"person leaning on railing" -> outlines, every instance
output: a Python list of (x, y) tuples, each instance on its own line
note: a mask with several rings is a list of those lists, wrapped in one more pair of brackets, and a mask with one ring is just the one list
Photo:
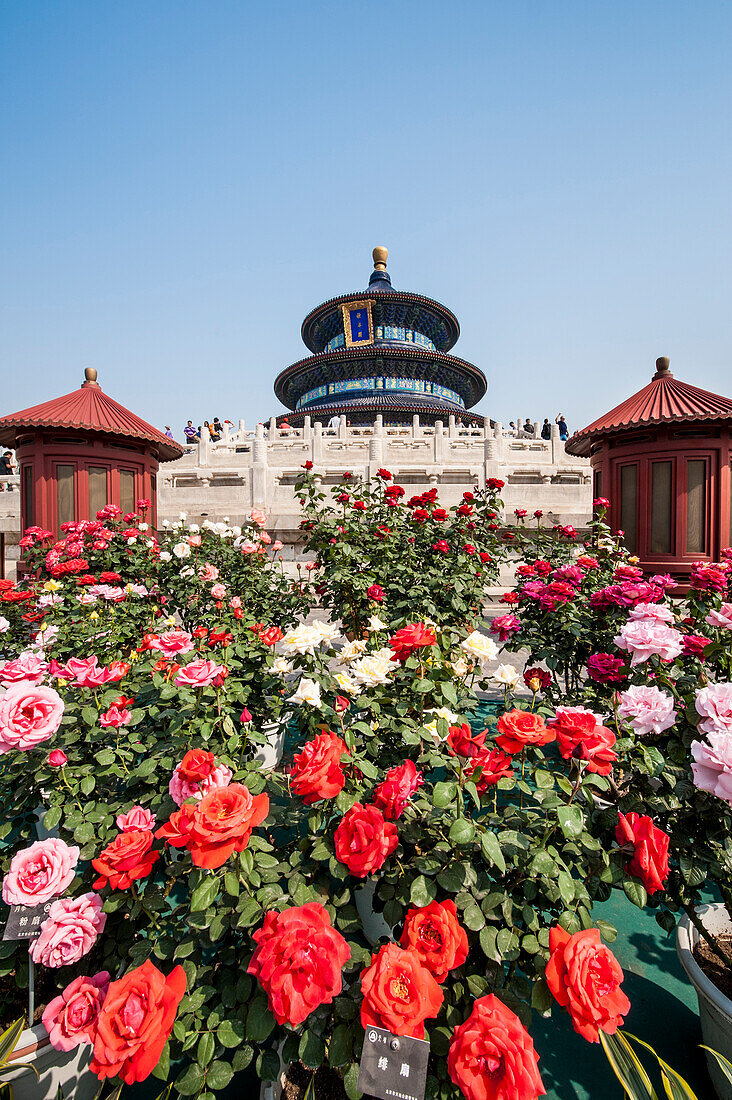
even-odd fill
[(5, 491), (6, 485), (9, 492), (13, 490), (11, 479), (14, 473), (14, 466), (12, 452), (7, 449), (0, 458), (0, 492)]

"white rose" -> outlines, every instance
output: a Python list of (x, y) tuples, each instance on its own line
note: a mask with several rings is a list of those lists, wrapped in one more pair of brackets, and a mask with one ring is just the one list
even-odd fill
[(178, 542), (173, 548), (173, 553), (177, 558), (181, 559), (189, 557), (191, 554), (191, 548), (186, 542)]
[(361, 689), (352, 676), (345, 672), (334, 673), (334, 680), (340, 689), (348, 694), (355, 695), (359, 694)]
[(320, 637), (321, 642), (331, 643), (335, 638), (339, 636), (339, 632), (338, 628), (330, 623), (321, 620), (317, 620), (310, 624), (311, 628), (317, 632)]
[(357, 639), (353, 641), (346, 642), (338, 652), (336, 659), (339, 663), (348, 664), (365, 653), (367, 644), (365, 640), (361, 639)]
[(461, 643), (461, 647), (468, 656), (478, 660), (482, 663), (486, 663), (496, 658), (499, 651), (498, 647), (494, 640), (478, 631), (474, 631)]
[(167, 520), (163, 520), (162, 523), (162, 527), (164, 528), (168, 528), (169, 524), (169, 521)]
[(511, 688), (515, 687), (519, 680), (519, 672), (515, 667), (507, 664), (501, 664), (494, 672), (492, 678), (498, 683), (507, 688)]
[(393, 652), (388, 649), (389, 656), (383, 651), (365, 656), (359, 659), (352, 664), (350, 672), (355, 681), (365, 687), (372, 687), (382, 684), (390, 683), (390, 676), (397, 667), (392, 660)]
[(0, 615), (0, 633), (4, 633), (8, 630), (10, 626), (10, 622), (4, 617)]
[(387, 629), (387, 626), (378, 616), (374, 615), (369, 620), (369, 622), (366, 628), (370, 632), (377, 631), (383, 631)]
[(305, 703), (313, 707), (321, 707), (321, 691), (319, 682), (304, 677), (300, 680), (296, 692), (290, 697), (288, 701), (300, 704)]
[(272, 666), (272, 671), (279, 675), (286, 675), (293, 670), (294, 665), (283, 657), (279, 656), (274, 658)]
[(462, 678), (466, 675), (470, 667), (467, 661), (463, 657), (459, 657), (452, 662), (452, 670), (457, 677)]
[(200, 529), (199, 525), (195, 524), (190, 524), (188, 528), (189, 532), (194, 533), (199, 533)]
[(319, 631), (307, 624), (300, 624), (293, 630), (287, 633), (281, 641), (281, 649), (283, 654), (288, 655), (297, 654), (314, 653), (322, 640)]
[(146, 523), (139, 523), (138, 525), (138, 529), (142, 531), (144, 531), (148, 530), (148, 526), (150, 526)]
[(127, 544), (129, 545), (133, 545), (137, 543), (137, 539), (136, 537), (132, 537), (127, 540)]
[(180, 511), (179, 516), (180, 521), (185, 521), (187, 517), (187, 515), (185, 512), (181, 512)]
[(180, 576), (185, 578), (193, 576), (194, 572), (193, 568), (189, 566), (184, 568), (180, 572)]
[(167, 551), (161, 551), (160, 556), (160, 561), (167, 562), (171, 561), (172, 557), (171, 553)]

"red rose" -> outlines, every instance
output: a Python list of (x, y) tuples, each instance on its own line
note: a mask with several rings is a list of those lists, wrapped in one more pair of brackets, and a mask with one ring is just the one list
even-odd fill
[(492, 562), (492, 556), (488, 552), (482, 551), (479, 555), (481, 562), (485, 564)]
[(537, 1066), (538, 1058), (530, 1036), (516, 1015), (491, 993), (475, 1001), (470, 1016), (456, 1028), (447, 1056), (447, 1065), (451, 1080), (462, 1092), (466, 1100), (533, 1100), (546, 1093)]
[(478, 756), (484, 745), (486, 737), (486, 730), (474, 735), (469, 724), (464, 722), (461, 726), (450, 726), (447, 741), (449, 749), (455, 754), (463, 757), (470, 758)]
[(388, 643), (394, 652), (397, 659), (401, 661), (405, 660), (417, 649), (431, 646), (436, 643), (436, 636), (434, 628), (417, 623), (406, 626), (395, 633)]
[(107, 884), (113, 889), (129, 889), (133, 881), (147, 877), (160, 856), (160, 851), (152, 850), (153, 836), (150, 830), (135, 829), (120, 833), (91, 863), (100, 876), (93, 884), (95, 891)]
[(425, 1034), (424, 1019), (436, 1017), (443, 1000), (443, 993), (433, 975), (422, 963), (419, 955), (413, 949), (403, 949), (392, 943), (387, 943), (373, 956), (371, 965), (361, 974), (361, 989), (363, 996), (360, 1021), (365, 1029), (372, 1026), (384, 1029), (396, 1035), (405, 1035), (423, 1039)]
[(253, 828), (262, 823), (269, 812), (269, 797), (264, 793), (253, 797), (245, 785), (232, 784), (227, 787), (214, 788), (193, 806), (185, 804), (155, 834), (175, 847), (186, 847), (191, 853), (193, 862), (196, 866), (212, 869), (222, 866), (234, 851), (243, 851), (248, 845)]
[(448, 513), (445, 509), (439, 508), (435, 508), (432, 513), (432, 519), (436, 521), (444, 521), (448, 519)]
[(493, 491), (497, 491), (503, 488), (505, 483), (501, 480), (496, 478), (490, 478), (487, 482), (487, 487)]
[(618, 756), (611, 750), (616, 740), (615, 734), (609, 729), (603, 726), (598, 716), (582, 707), (557, 707), (555, 718), (549, 720), (548, 725), (554, 732), (561, 755), (565, 759), (575, 759), (587, 762), (587, 771), (608, 776)]
[(496, 744), (506, 752), (513, 754), (520, 753), (526, 746), (541, 746), (554, 740), (555, 736), (554, 731), (547, 728), (542, 717), (528, 711), (514, 710), (510, 712), (505, 712), (498, 721), (497, 728), (499, 735), (496, 739)]
[(581, 931), (571, 935), (559, 925), (550, 930), (550, 958), (546, 968), (546, 980), (552, 994), (560, 1005), (569, 1011), (575, 1031), (590, 1042), (599, 1042), (599, 1030), (612, 1035), (623, 1022), (630, 1008), (630, 1002), (619, 986), (625, 974), (608, 946), (602, 944), (599, 930), (595, 928)]
[(449, 545), (446, 540), (441, 539), (436, 542), (432, 545), (432, 549), (439, 553), (448, 554), (450, 549)]
[(450, 971), (462, 965), (467, 957), (469, 948), (466, 932), (459, 923), (455, 904), (451, 899), (443, 902), (432, 901), (427, 907), (410, 908), (407, 914), (400, 942), (403, 947), (414, 950), (424, 965), (441, 984)]
[(387, 820), (396, 821), (402, 814), (410, 798), (423, 783), (422, 773), (418, 771), (411, 759), (400, 765), (389, 769), (385, 779), (374, 791), (373, 805), (380, 809)]
[(299, 1026), (319, 1005), (330, 1004), (342, 989), (342, 967), (350, 956), (350, 949), (343, 936), (332, 927), (327, 910), (317, 902), (290, 908), (280, 913), (268, 911), (262, 927), (252, 935), (257, 945), (247, 970), (256, 979), (267, 994), (270, 1009), (280, 1025), (287, 1023), (292, 1027)]
[(337, 714), (343, 714), (350, 708), (350, 700), (343, 696), (337, 695), (334, 702), (334, 709)]
[(513, 777), (511, 756), (499, 750), (489, 750), (485, 747), (469, 761), (464, 771), (465, 777), (475, 782), (478, 793), (482, 795), (489, 787), (497, 784), (500, 779)]
[(624, 660), (605, 653), (598, 653), (590, 656), (587, 662), (587, 671), (590, 678), (598, 683), (609, 683), (622, 682), (626, 677)]
[(698, 635), (683, 635), (683, 649), (684, 655), (696, 657), (704, 661), (704, 651), (707, 646), (711, 644), (711, 639)]
[(551, 683), (551, 674), (547, 671), (538, 667), (532, 667), (524, 671), (523, 678), (526, 685), (534, 694), (541, 690), (545, 690)]
[(97, 1020), (91, 1069), (100, 1079), (117, 1076), (126, 1084), (131, 1085), (146, 1079), (157, 1065), (173, 1026), (178, 1006), (186, 990), (185, 970), (179, 964), (167, 978), (147, 959), (142, 965), (129, 972), (117, 981), (111, 982)]
[(372, 584), (367, 590), (366, 594), (368, 599), (377, 602), (382, 602), (384, 598), (384, 590), (379, 584)]
[(340, 764), (343, 755), (349, 755), (346, 745), (338, 735), (330, 731), (324, 731), (305, 744), (301, 752), (294, 757), (293, 765), (290, 771), (291, 785), (293, 792), (304, 800), (305, 804), (309, 805), (321, 799), (335, 798), (344, 787), (345, 777)]
[(302, 468), (309, 471), (313, 468), (313, 462), (309, 460), (307, 460), (303, 465), (302, 463)]
[(209, 776), (216, 766), (214, 754), (199, 748), (187, 751), (180, 763), (177, 770), (182, 777), (190, 782), (200, 782)]
[(618, 814), (619, 821), (615, 831), (617, 840), (620, 845), (633, 845), (633, 856), (627, 867), (628, 873), (640, 879), (648, 894), (652, 894), (661, 889), (669, 873), (669, 837), (665, 832), (654, 825), (650, 817), (632, 812), (626, 816)]
[(344, 816), (336, 829), (334, 837), (336, 858), (347, 866), (352, 876), (363, 878), (382, 867), (387, 857), (397, 848), (398, 836), (396, 828), (391, 822), (387, 822), (379, 809), (371, 804), (366, 806), (356, 802)]
[(392, 474), (387, 470), (383, 468), (377, 469), (376, 475), (383, 480), (388, 481), (392, 479)]
[(365, 502), (361, 500), (358, 500), (353, 503), (353, 510), (365, 511), (367, 510), (367, 506)]

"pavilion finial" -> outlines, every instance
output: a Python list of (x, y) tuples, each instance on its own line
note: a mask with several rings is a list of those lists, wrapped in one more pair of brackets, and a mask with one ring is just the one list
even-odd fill
[(99, 385), (97, 381), (98, 373), (96, 369), (92, 367), (87, 367), (84, 372), (85, 380), (82, 384), (84, 386), (97, 386)]
[(656, 359), (656, 371), (651, 380), (656, 380), (660, 378), (669, 377), (673, 377), (669, 369), (670, 360), (669, 357), (660, 357)]
[(388, 256), (388, 249), (384, 246), (376, 246), (373, 250), (374, 269), (378, 271), (385, 271), (386, 269)]

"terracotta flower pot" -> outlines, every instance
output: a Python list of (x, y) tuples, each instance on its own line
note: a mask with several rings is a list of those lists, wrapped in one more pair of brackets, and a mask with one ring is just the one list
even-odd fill
[[(699, 933), (685, 913), (680, 919), (677, 929), (677, 951), (679, 959), (697, 994), (703, 1043), (732, 1061), (732, 1002), (707, 977), (697, 963), (692, 953), (699, 941)], [(732, 924), (724, 906), (719, 903), (698, 907), (697, 913), (704, 927), (714, 935), (732, 931)], [(707, 1054), (707, 1067), (719, 1100), (732, 1100), (732, 1087), (711, 1055)]]
[(60, 1085), (64, 1096), (76, 1100), (92, 1100), (99, 1088), (99, 1080), (88, 1068), (93, 1048), (86, 1043), (67, 1052), (56, 1051), (51, 1045), (45, 1027), (40, 1024), (30, 1029), (23, 1030), (15, 1049), (10, 1056), (10, 1063), (26, 1063), (34, 1066), (38, 1073), (39, 1079), (29, 1068), (19, 1069), (3, 1077), (1, 1081), (13, 1083), (14, 1100), (56, 1100)]

